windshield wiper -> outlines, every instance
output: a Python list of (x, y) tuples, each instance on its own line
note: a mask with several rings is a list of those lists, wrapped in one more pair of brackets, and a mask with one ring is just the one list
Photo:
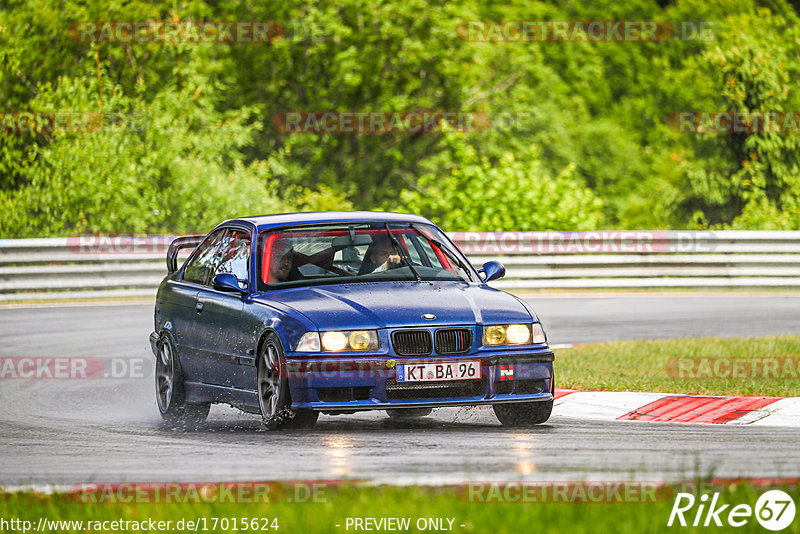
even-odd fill
[(470, 270), (464, 265), (463, 261), (450, 250), (440, 241), (432, 237), (430, 237), (423, 232), (415, 225), (411, 223), (410, 227), (439, 249), (462, 269), (467, 275), (470, 281), (473, 281)]
[(411, 271), (414, 275), (417, 281), (421, 281), (422, 279), (418, 272), (413, 266), (411, 262), (410, 257), (407, 257), (407, 253), (397, 239), (392, 233), (388, 223), (385, 223), (385, 227), (399, 254), (401, 258), (407, 265)]

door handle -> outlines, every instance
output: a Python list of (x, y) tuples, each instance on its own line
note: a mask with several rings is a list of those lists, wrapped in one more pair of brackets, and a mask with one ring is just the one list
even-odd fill
[(204, 303), (202, 302), (197, 302), (195, 307), (197, 313), (201, 313), (203, 311), (204, 307)]

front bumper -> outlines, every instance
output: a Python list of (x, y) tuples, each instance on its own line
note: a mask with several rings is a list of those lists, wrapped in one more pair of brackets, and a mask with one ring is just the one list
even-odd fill
[[(521, 352), (509, 351), (419, 358), (376, 355), (343, 358), (297, 357), (287, 353), (286, 369), (293, 407), (327, 411), (350, 411), (399, 408), (453, 406), (541, 401), (553, 400), (553, 352), (546, 348)], [(480, 360), (482, 378), (471, 380), (428, 382), (397, 382), (396, 377), (396, 365), (404, 364), (459, 361), (460, 360)]]

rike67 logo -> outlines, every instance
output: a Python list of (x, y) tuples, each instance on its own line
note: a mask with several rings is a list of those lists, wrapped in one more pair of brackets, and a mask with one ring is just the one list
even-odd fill
[(763, 527), (772, 531), (780, 531), (786, 528), (793, 522), (796, 512), (795, 504), (791, 496), (780, 490), (771, 490), (761, 494), (753, 508), (748, 504), (723, 504), (719, 501), (720, 495), (717, 491), (711, 496), (703, 493), (698, 499), (692, 493), (677, 493), (671, 512), (666, 526), (680, 525), (684, 527), (690, 525), (696, 527), (720, 526), (741, 527), (747, 524), (754, 518)]

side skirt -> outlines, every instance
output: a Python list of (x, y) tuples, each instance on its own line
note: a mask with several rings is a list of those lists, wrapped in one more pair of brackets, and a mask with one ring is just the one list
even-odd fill
[(189, 381), (185, 382), (186, 394), (186, 402), (194, 404), (215, 403), (223, 403), (228, 404), (245, 412), (249, 413), (260, 414), (257, 392), (254, 390), (248, 390), (235, 388), (228, 386), (214, 385)]

